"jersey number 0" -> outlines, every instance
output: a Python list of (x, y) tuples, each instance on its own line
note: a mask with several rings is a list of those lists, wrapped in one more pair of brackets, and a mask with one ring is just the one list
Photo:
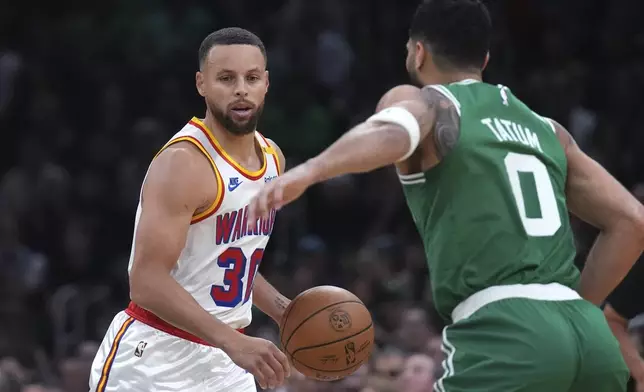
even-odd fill
[[(240, 247), (233, 247), (225, 250), (217, 259), (217, 264), (225, 270), (223, 281), (223, 285), (213, 285), (211, 288), (211, 296), (216, 305), (222, 307), (231, 308), (235, 307), (241, 303), (245, 303), (249, 300), (254, 279), (264, 254), (264, 249), (256, 249), (248, 259)], [(244, 288), (244, 279), (249, 259), (250, 263), (248, 270), (248, 279)]]
[[(561, 220), (552, 183), (546, 167), (536, 156), (509, 152), (504, 159), (505, 166), (523, 227), (528, 235), (534, 237), (553, 236), (561, 226)], [(527, 203), (531, 201), (536, 201), (540, 212), (540, 216), (528, 217)], [(532, 176), (534, 180), (534, 187), (522, 186), (520, 173), (524, 173)]]

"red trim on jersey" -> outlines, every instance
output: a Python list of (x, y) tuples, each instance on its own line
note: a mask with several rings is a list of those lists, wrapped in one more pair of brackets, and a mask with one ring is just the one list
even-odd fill
[[(133, 302), (130, 302), (125, 312), (131, 317), (151, 327), (174, 336), (196, 343), (208, 346), (213, 346), (213, 345), (194, 335), (188, 332), (173, 326), (160, 318), (151, 312), (139, 306)], [(237, 331), (244, 334), (244, 329), (238, 329)]]
[(195, 118), (188, 123), (199, 129), (207, 138), (213, 148), (221, 158), (225, 160), (229, 165), (242, 175), (247, 178), (254, 181), (258, 180), (264, 176), (268, 165), (267, 164), (265, 155), (263, 153), (263, 157), (262, 167), (257, 171), (249, 171), (239, 164), (229, 155), (226, 152), (219, 144), (215, 137), (205, 125), (199, 120)]

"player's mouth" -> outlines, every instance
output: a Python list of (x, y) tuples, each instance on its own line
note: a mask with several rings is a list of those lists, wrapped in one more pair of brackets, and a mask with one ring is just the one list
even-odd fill
[(230, 109), (233, 114), (240, 120), (244, 120), (248, 118), (252, 115), (253, 109), (253, 105), (247, 102), (244, 101), (233, 104)]

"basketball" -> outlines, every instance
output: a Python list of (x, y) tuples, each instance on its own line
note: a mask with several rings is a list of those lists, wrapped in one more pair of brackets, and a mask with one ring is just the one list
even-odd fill
[(280, 338), (281, 344), (293, 367), (306, 376), (322, 381), (333, 381), (351, 374), (368, 361), (374, 344), (374, 329), (370, 313), (360, 299), (347, 290), (332, 286), (318, 286), (305, 291), (295, 297), (286, 310), (280, 328)]

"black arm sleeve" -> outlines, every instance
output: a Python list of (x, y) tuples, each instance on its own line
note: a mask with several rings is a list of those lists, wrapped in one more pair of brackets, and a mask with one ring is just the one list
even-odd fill
[(640, 258), (625, 278), (609, 296), (606, 301), (617, 313), (628, 320), (632, 319), (638, 315), (644, 313), (644, 258)]

